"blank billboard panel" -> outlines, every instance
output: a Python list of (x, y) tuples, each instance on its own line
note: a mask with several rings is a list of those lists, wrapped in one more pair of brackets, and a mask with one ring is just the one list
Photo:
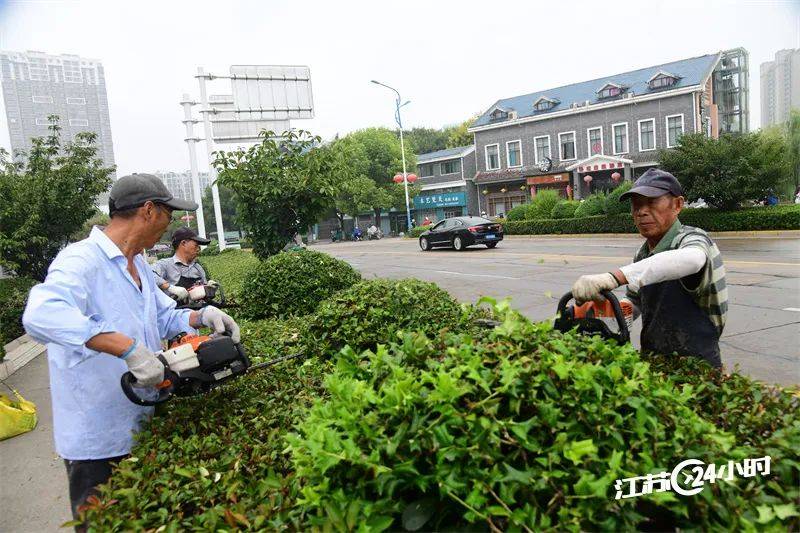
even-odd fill
[(230, 67), (231, 82), (235, 114), (239, 121), (258, 120), (279, 121), (293, 119), (310, 119), (314, 117), (313, 101), (309, 66), (277, 66), (235, 65)]
[(290, 129), (290, 120), (242, 120), (234, 110), (232, 95), (210, 95), (209, 99), (210, 105), (214, 112), (209, 115), (212, 128), (212, 136), (215, 143), (229, 143), (252, 142), (257, 141), (259, 133), (263, 130), (271, 131), (279, 135)]

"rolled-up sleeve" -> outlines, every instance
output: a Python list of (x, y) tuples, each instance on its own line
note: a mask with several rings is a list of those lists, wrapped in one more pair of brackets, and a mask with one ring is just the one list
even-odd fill
[(88, 287), (80, 273), (70, 269), (69, 265), (59, 266), (53, 265), (44, 283), (37, 285), (31, 290), (23, 317), (23, 324), (27, 333), (36, 340), (43, 343), (52, 343), (67, 347), (75, 351), (80, 351), (88, 340), (100, 333), (116, 331), (100, 314), (87, 314)]
[(188, 309), (176, 310), (176, 302), (160, 290), (156, 290), (155, 293), (158, 331), (161, 338), (169, 339), (180, 333), (187, 332), (193, 333), (197, 331), (189, 325), (190, 316), (192, 311)]
[(165, 275), (165, 264), (163, 260), (159, 260), (152, 266), (152, 270), (156, 281), (156, 285), (159, 287), (168, 282), (164, 277)]

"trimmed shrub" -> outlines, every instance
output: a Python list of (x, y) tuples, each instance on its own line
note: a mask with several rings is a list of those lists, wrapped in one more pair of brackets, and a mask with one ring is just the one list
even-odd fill
[(200, 252), (199, 256), (214, 256), (219, 255), (220, 252), (219, 248), (219, 244), (217, 240), (212, 239), (210, 243)]
[(574, 214), (574, 216), (579, 218), (584, 217), (599, 215), (603, 214), (603, 212), (605, 205), (605, 193), (599, 192), (589, 196), (581, 202), (579, 204)]
[(434, 284), (414, 279), (392, 280), (382, 279), (364, 281), (333, 296), (319, 305), (311, 323), (311, 333), (315, 340), (318, 353), (331, 355), (347, 345), (357, 350), (373, 348), (378, 344), (392, 341), (399, 330), (421, 331), (429, 335), (436, 335), (443, 329), (456, 327), (461, 319), (462, 307), (445, 291)]
[(303, 353), (310, 355), (308, 348), (309, 341), (308, 324), (308, 317), (291, 317), (286, 319), (240, 320), (239, 325), (241, 330), (242, 342), (248, 356), (253, 364), (283, 356), (298, 353)]
[(413, 238), (417, 238), (424, 232), (432, 228), (435, 225), (433, 224), (422, 226), (416, 226), (410, 230), (406, 233), (406, 237)]
[(226, 249), (223, 253), (212, 256), (203, 256), (199, 260), (205, 271), (208, 279), (213, 279), (220, 283), (227, 299), (237, 301), (243, 283), (247, 278), (247, 273), (260, 263), (252, 253), (236, 249)]
[(549, 218), (552, 211), (556, 204), (558, 204), (561, 198), (557, 192), (553, 190), (543, 190), (538, 192), (531, 202), (527, 204), (527, 209), (524, 217), (528, 220), (536, 220)]
[(649, 367), (630, 344), (622, 346), (593, 337), (555, 332), (547, 323), (533, 324), (510, 312), (482, 343), (460, 335), (447, 335), (434, 341), (410, 332), (399, 343), (361, 354), (348, 348), (340, 353), (336, 369), (324, 382), (328, 395), (319, 398), (298, 426), (298, 434), (287, 436), (303, 498), (298, 507), (307, 528), (345, 530), (351, 522), (379, 530), (472, 530), (489, 524), (490, 530), (701, 530), (794, 529), (799, 525), (795, 506), (800, 470), (795, 449), (800, 443), (796, 411), (791, 411), (792, 430), (754, 436), (786, 462), (772, 477), (759, 476), (706, 485), (701, 496), (681, 497), (665, 493), (615, 500), (615, 479), (670, 471), (686, 457), (717, 464), (758, 457), (756, 448), (741, 444), (702, 416), (705, 406), (696, 400), (693, 387), (679, 387)]
[(239, 315), (248, 318), (284, 317), (304, 315), (312, 313), (319, 303), (338, 291), (352, 286), (360, 281), (361, 275), (346, 262), (324, 253), (310, 250), (284, 252), (274, 255), (245, 272), (245, 277), (238, 299), (240, 306)]
[(579, 204), (579, 201), (569, 200), (562, 200), (553, 207), (550, 216), (551, 219), (561, 219), (572, 218), (575, 216), (575, 212)]
[(25, 333), (21, 320), (30, 290), (37, 282), (31, 278), (20, 277), (0, 279), (0, 362), (5, 357), (4, 345), (10, 342)]
[(630, 213), (631, 206), (629, 201), (622, 202), (619, 200), (622, 194), (626, 192), (632, 188), (633, 183), (629, 181), (624, 181), (624, 182), (611, 191), (605, 199), (603, 212), (607, 215), (612, 214), (619, 214)]
[(506, 220), (510, 221), (523, 220), (527, 218), (528, 211), (531, 204), (524, 204), (513, 207), (506, 215)]
[[(710, 232), (729, 231), (784, 230), (800, 230), (800, 205), (784, 205), (772, 207), (759, 207), (730, 212), (726, 212), (713, 209), (686, 209), (682, 211), (679, 218), (682, 223), (700, 228)], [(614, 215), (608, 215), (558, 220), (520, 221), (504, 223), (504, 232), (509, 235), (544, 234), (609, 233), (637, 233), (632, 217), (629, 213)]]

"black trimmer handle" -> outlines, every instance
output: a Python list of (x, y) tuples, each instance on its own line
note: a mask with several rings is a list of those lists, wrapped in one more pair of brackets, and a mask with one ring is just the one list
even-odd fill
[(570, 291), (563, 295), (559, 301), (557, 310), (558, 316), (554, 325), (556, 329), (564, 332), (568, 331), (577, 325), (579, 331), (592, 334), (598, 333), (605, 338), (616, 339), (621, 345), (630, 341), (630, 334), (625, 317), (618, 299), (614, 293), (608, 290), (603, 290), (601, 293), (606, 299), (610, 301), (619, 330), (618, 332), (611, 331), (605, 323), (598, 319), (589, 318), (576, 320), (568, 310), (567, 305), (573, 298), (572, 292)]
[[(133, 374), (129, 371), (122, 375), (121, 380), (122, 389), (127, 398), (132, 402), (141, 406), (154, 406), (167, 401), (171, 398), (179, 376), (174, 372), (165, 368), (165, 380), (159, 388), (159, 393), (157, 398), (153, 400), (146, 400), (140, 397), (135, 391), (137, 381)], [(166, 381), (170, 381), (168, 385), (164, 385)]]

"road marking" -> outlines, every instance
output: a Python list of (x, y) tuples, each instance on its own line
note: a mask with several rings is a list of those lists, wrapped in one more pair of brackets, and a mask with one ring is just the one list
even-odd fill
[[(626, 256), (607, 256), (585, 255), (555, 254), (507, 252), (481, 255), (475, 253), (470, 253), (466, 256), (472, 259), (486, 259), (497, 262), (498, 258), (528, 257), (540, 259), (569, 260), (613, 261), (623, 265), (631, 262), (633, 258)], [(734, 260), (724, 260), (724, 264), (734, 266), (739, 265), (746, 266), (781, 266), (800, 267), (800, 263), (769, 262)], [(394, 251), (382, 251), (378, 252), (367, 251), (359, 253), (373, 255), (400, 255), (419, 256), (420, 252)]]
[(481, 274), (473, 274), (457, 272), (437, 270), (434, 270), (433, 272), (452, 275), (457, 275), (479, 277), (487, 277), (500, 279), (519, 280), (522, 278), (495, 275)]
[(786, 307), (788, 308), (783, 308), (784, 311), (800, 312), (800, 308)]

